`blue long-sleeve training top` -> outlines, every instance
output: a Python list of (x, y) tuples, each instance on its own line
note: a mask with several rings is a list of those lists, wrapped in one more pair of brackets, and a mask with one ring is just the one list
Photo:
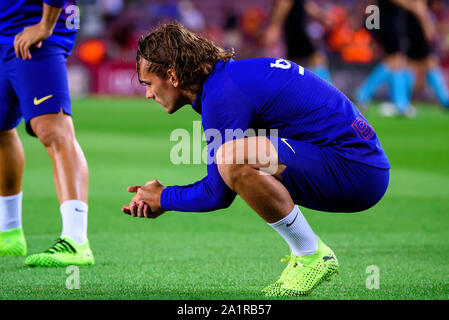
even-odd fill
[[(345, 158), (378, 168), (389, 169), (390, 165), (376, 135), (356, 107), (342, 92), (306, 69), (292, 62), (280, 59), (268, 58), (259, 58), (237, 61), (231, 59), (227, 62), (219, 61), (204, 83), (192, 106), (202, 117), (202, 124), (208, 144), (209, 157), (213, 158), (218, 145), (236, 138), (225, 133), (226, 129), (245, 131), (249, 128), (266, 129), (277, 129), (278, 137), (298, 140), (319, 146), (331, 147)], [(207, 176), (198, 182), (184, 186), (170, 186), (164, 189), (161, 196), (161, 205), (164, 210), (169, 210), (199, 212), (216, 210), (227, 207), (231, 204), (236, 195), (222, 180), (215, 161), (207, 161)], [(220, 133), (221, 141), (214, 141), (212, 135), (217, 129)], [(212, 132), (210, 137), (205, 133)]]
[[(63, 8), (62, 12), (58, 19), (52, 35), (47, 40), (57, 43), (62, 46), (71, 51), (75, 42), (77, 30), (72, 23), (78, 20), (77, 13), (71, 6), (77, 6), (77, 0), (0, 0), (0, 44), (13, 44), (15, 36), (22, 31), (25, 27), (39, 23), (42, 17), (44, 3), (52, 7)], [(66, 23), (68, 19), (70, 23)]]

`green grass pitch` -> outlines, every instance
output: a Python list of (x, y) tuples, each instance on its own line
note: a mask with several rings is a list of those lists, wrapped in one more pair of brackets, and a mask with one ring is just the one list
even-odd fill
[[(89, 238), (96, 260), (94, 267), (80, 267), (80, 289), (66, 289), (67, 269), (26, 268), (23, 257), (0, 258), (0, 299), (264, 299), (260, 289), (276, 280), (285, 266), (280, 260), (289, 251), (282, 239), (238, 197), (229, 209), (208, 213), (189, 213), (169, 212), (155, 220), (132, 218), (120, 212), (121, 206), (131, 201), (125, 187), (157, 178), (165, 185), (191, 183), (205, 176), (205, 165), (172, 165), (169, 160), (170, 149), (176, 143), (169, 140), (170, 132), (177, 127), (192, 130), (192, 121), (201, 119), (188, 106), (173, 115), (167, 115), (159, 106), (144, 99), (89, 99), (73, 100), (74, 119), (78, 139), (87, 157), (90, 173), (89, 212)], [(421, 105), (416, 119), (381, 118), (374, 107), (366, 116), (375, 129), (392, 165), (390, 185), (386, 195), (378, 205), (367, 211), (355, 214), (333, 214), (301, 209), (317, 234), (335, 251), (341, 266), (340, 272), (331, 282), (322, 284), (307, 299), (449, 299), (449, 114), (431, 105)], [(51, 163), (43, 147), (36, 139), (25, 134), (23, 124), (19, 128), (27, 158), (24, 179), (23, 223), (30, 254), (46, 249), (59, 236), (61, 229), (59, 208), (53, 184)], [(379, 289), (367, 289), (367, 267), (373, 265), (379, 268)]]

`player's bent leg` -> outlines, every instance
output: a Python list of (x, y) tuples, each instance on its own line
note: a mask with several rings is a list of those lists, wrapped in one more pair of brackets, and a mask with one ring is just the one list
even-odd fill
[(62, 233), (60, 237), (52, 247), (42, 253), (34, 254), (26, 259), (25, 264), (29, 266), (45, 266), (52, 267), (72, 265), (89, 265), (94, 263), (94, 258), (87, 239), (87, 215), (88, 167), (83, 153), (76, 139), (71, 117), (61, 112), (57, 114), (46, 114), (33, 118), (30, 122), (32, 129), (44, 146), (53, 162), (54, 181), (61, 207), (60, 207), (63, 225)]
[(251, 137), (249, 138), (238, 139), (227, 142), (220, 147), (217, 152), (217, 165), (219, 173), (228, 187), (240, 195), (248, 204), (255, 211), (268, 223), (273, 223), (286, 217), (291, 211), (294, 206), (293, 201), (288, 191), (280, 181), (282, 172), (286, 167), (279, 162), (276, 150), (269, 139), (265, 137)]
[(0, 175), (2, 178), (0, 181), (0, 256), (21, 256), (26, 255), (27, 247), (22, 226), (21, 210), (22, 204), (22, 194), (21, 190), (22, 178), (24, 167), (24, 154), (22, 145), (15, 129), (8, 130), (0, 130)]
[[(231, 141), (224, 144), (217, 152), (218, 169), (223, 179), (228, 186), (242, 197), (254, 210), (280, 234), (288, 244), (292, 252), (288, 258), (289, 263), (277, 281), (263, 290), (267, 296), (293, 296), (307, 294), (320, 283), (324, 280), (328, 280), (330, 276), (338, 271), (338, 262), (332, 251), (319, 240), (310, 227), (302, 214), (295, 205), (288, 191), (282, 182), (282, 173), (287, 167), (280, 162), (276, 149), (269, 139), (265, 137), (251, 137)], [(309, 269), (317, 271), (311, 273)], [(333, 260), (326, 263), (327, 260)]]

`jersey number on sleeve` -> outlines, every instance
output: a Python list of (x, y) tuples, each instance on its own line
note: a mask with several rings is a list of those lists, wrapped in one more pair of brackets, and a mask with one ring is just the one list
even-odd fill
[[(289, 69), (291, 66), (291, 62), (288, 61), (284, 59), (278, 59), (274, 62), (276, 63), (270, 63), (270, 67), (273, 68), (273, 67), (283, 69)], [(304, 69), (303, 67), (298, 65), (299, 69), (299, 71), (298, 69), (299, 74), (304, 75)]]

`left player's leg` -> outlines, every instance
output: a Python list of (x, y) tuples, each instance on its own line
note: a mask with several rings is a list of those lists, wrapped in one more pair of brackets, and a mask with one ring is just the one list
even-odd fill
[(54, 181), (60, 205), (69, 200), (78, 200), (87, 203), (88, 193), (88, 166), (83, 152), (76, 139), (71, 116), (61, 112), (54, 114), (46, 114), (33, 118), (30, 122), (33, 131), (42, 143), (50, 157), (53, 163), (54, 171)]
[[(237, 193), (272, 227), (280, 234), (289, 245), (291, 252), (289, 264), (277, 282), (264, 290), (269, 295), (298, 295), (307, 294), (324, 279), (330, 277), (337, 269), (337, 261), (331, 250), (320, 241), (307, 222), (300, 210), (295, 205), (289, 192), (281, 181), (283, 172), (286, 166), (280, 162), (276, 149), (270, 140), (265, 137), (251, 137), (249, 138), (239, 139), (225, 143), (217, 152), (218, 169), (223, 179), (228, 186)], [(310, 266), (323, 263), (323, 256), (333, 257), (335, 263), (332, 270), (324, 268), (314, 275), (306, 274)], [(304, 276), (307, 281), (297, 281)]]
[(71, 116), (62, 112), (55, 114), (46, 114), (31, 119), (30, 124), (33, 131), (43, 144), (53, 163), (53, 178), (59, 200), (63, 227), (59, 242), (45, 253), (33, 255), (27, 258), (26, 264), (32, 266), (36, 265), (55, 266), (60, 266), (72, 264), (93, 264), (93, 258), (87, 238), (87, 222), (88, 172), (88, 166), (82, 150), (76, 139)]
[(6, 49), (9, 47), (5, 45), (0, 45), (0, 178), (0, 256), (7, 256), (26, 255), (27, 250), (27, 246), (22, 225), (22, 179), (25, 160), (23, 147), (15, 128), (20, 122), (22, 117), (20, 111), (17, 97), (8, 79), (8, 63), (9, 59), (5, 59)]
[(88, 174), (86, 161), (75, 137), (71, 116), (71, 103), (69, 91), (66, 64), (67, 50), (46, 39), (40, 49), (35, 49), (32, 60), (24, 61), (15, 57), (11, 59), (11, 66), (14, 70), (10, 75), (10, 81), (18, 97), (21, 113), (25, 120), (27, 132), (31, 135), (36, 135), (45, 147), (53, 163), (53, 178), (59, 200), (63, 229), (60, 237), (55, 245), (43, 253), (30, 255), (24, 263), (31, 266), (62, 266), (74, 264), (93, 264), (93, 258), (87, 238), (87, 210)]
[(22, 226), (22, 178), (25, 160), (22, 144), (15, 129), (0, 130), (0, 175), (2, 178), (0, 181), (0, 256), (13, 255), (26, 255), (27, 248)]

